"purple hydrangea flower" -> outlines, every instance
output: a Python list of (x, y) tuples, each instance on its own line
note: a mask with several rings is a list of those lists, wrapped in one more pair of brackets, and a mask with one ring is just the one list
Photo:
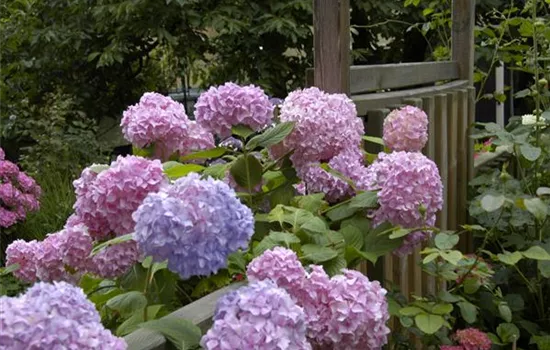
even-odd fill
[(294, 149), (294, 152), (291, 158), (296, 167), (312, 162), (321, 162), (329, 160), (346, 149), (359, 148), (364, 130), (363, 122), (358, 118), (355, 106), (351, 100), (344, 94), (328, 94), (315, 87), (296, 91), (289, 94), (281, 107), (279, 118), (283, 122), (296, 122), (293, 132), (279, 144), (274, 146), (270, 150), (272, 157), (276, 159)]
[(148, 193), (157, 191), (167, 182), (160, 160), (150, 160), (135, 156), (120, 157), (107, 169), (95, 175), (91, 169), (84, 169), (81, 178), (74, 182), (77, 198), (74, 206), (76, 215), (81, 218), (88, 228), (91, 236), (96, 239), (102, 239), (109, 238), (112, 234), (123, 235), (132, 232), (134, 228), (134, 222), (131, 214), (136, 210)]
[(189, 121), (188, 124), (187, 135), (183, 137), (179, 145), (178, 150), (181, 155), (185, 155), (197, 151), (210, 149), (215, 147), (214, 135), (195, 121)]
[(302, 309), (294, 303), (286, 291), (277, 287), (272, 281), (263, 281), (253, 283), (223, 297), (218, 301), (213, 326), (201, 340), (201, 346), (208, 350), (260, 349), (269, 350), (310, 350), (311, 346), (306, 339), (306, 320)]
[(0, 348), (13, 350), (36, 349), (71, 349), (94, 350), (125, 350), (127, 346), (123, 339), (115, 337), (101, 325), (99, 315), (93, 303), (86, 299), (82, 289), (63, 282), (53, 284), (43, 283), (37, 283), (23, 295), (14, 298), (0, 297), (0, 328), (3, 332), (0, 336)]
[(135, 241), (131, 240), (122, 243), (107, 247), (96, 254), (89, 260), (88, 271), (98, 276), (105, 278), (116, 278), (121, 276), (127, 272), (139, 259), (140, 255)]
[(6, 248), (6, 267), (17, 263), (20, 267), (13, 273), (17, 278), (25, 282), (31, 283), (37, 281), (36, 268), (36, 260), (35, 256), (39, 242), (35, 240), (28, 242), (21, 240), (15, 240)]
[(93, 241), (88, 232), (87, 226), (80, 224), (74, 226), (68, 227), (57, 233), (61, 242), (62, 260), (64, 264), (69, 266), (74, 269), (81, 271), (85, 270), (89, 263), (89, 257), (93, 247)]
[(67, 271), (63, 262), (64, 249), (64, 240), (62, 236), (58, 234), (51, 234), (38, 244), (34, 257), (36, 266), (36, 271), (38, 279), (45, 282), (62, 281), (71, 281), (73, 278)]
[(241, 125), (245, 125), (256, 131), (261, 130), (271, 123), (274, 108), (269, 99), (262, 89), (254, 85), (242, 86), (229, 82), (225, 84), (217, 87), (212, 87), (208, 90), (200, 95), (195, 105), (195, 118), (198, 123), (210, 131), (222, 137), (230, 136), (232, 126)]
[[(357, 186), (366, 190), (381, 189), (378, 193), (378, 201), (381, 207), (375, 211), (373, 223), (377, 225), (387, 221), (394, 225), (399, 225), (405, 228), (410, 228), (435, 225), (436, 213), (443, 207), (443, 187), (438, 169), (435, 163), (419, 152), (394, 152), (389, 154), (380, 153), (377, 160), (367, 168), (367, 174)], [(394, 253), (398, 255), (405, 255), (411, 252), (416, 245), (428, 237), (427, 232), (420, 231), (408, 234), (405, 238), (403, 246)]]
[(425, 112), (418, 108), (413, 106), (406, 106), (402, 108), (394, 110), (385, 118), (383, 125), (383, 139), (386, 146), (393, 151), (399, 151), (420, 152), (425, 145), (428, 139), (428, 117)]
[(197, 275), (209, 275), (227, 266), (227, 257), (240, 248), (246, 249), (254, 231), (254, 219), (251, 210), (240, 202), (235, 193), (229, 186), (221, 181), (210, 178), (202, 180), (198, 174), (192, 173), (179, 179), (171, 186), (164, 188), (157, 193), (150, 193), (133, 215), (136, 222), (134, 236), (142, 253), (152, 256), (157, 261), (168, 260), (168, 268), (177, 273), (184, 279)]

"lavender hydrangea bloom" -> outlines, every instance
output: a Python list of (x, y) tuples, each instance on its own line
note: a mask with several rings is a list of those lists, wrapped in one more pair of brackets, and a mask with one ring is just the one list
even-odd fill
[(286, 291), (277, 287), (273, 282), (268, 280), (253, 283), (223, 297), (218, 301), (213, 326), (201, 340), (201, 346), (208, 350), (260, 349), (265, 350), (310, 350), (311, 346), (306, 339), (306, 325), (305, 316), (302, 309), (294, 303)]
[(274, 107), (271, 103), (268, 97), (261, 88), (253, 85), (242, 86), (229, 82), (225, 84), (217, 87), (212, 87), (208, 90), (200, 95), (195, 105), (195, 118), (199, 124), (219, 136), (224, 137), (231, 135), (231, 130), (232, 126), (241, 125), (245, 125), (256, 131), (261, 130), (271, 123)]
[(120, 235), (132, 232), (134, 228), (134, 222), (131, 214), (136, 210), (148, 193), (157, 191), (168, 182), (164, 174), (162, 166), (159, 160), (150, 160), (135, 156), (119, 157), (112, 163), (110, 168), (97, 174), (88, 168), (84, 170), (80, 179), (74, 182), (77, 199), (74, 206), (76, 215), (80, 217), (89, 229), (90, 235), (95, 239), (101, 239), (110, 238), (113, 234)]
[(171, 186), (164, 188), (157, 193), (150, 193), (132, 216), (136, 222), (134, 236), (141, 252), (157, 261), (168, 260), (168, 268), (177, 273), (184, 279), (197, 275), (208, 275), (226, 267), (228, 256), (240, 248), (246, 248), (254, 230), (254, 219), (251, 210), (240, 202), (234, 191), (224, 182), (210, 178), (202, 180), (198, 174), (193, 173), (179, 179)]
[(105, 278), (116, 278), (121, 276), (125, 273), (137, 262), (140, 257), (136, 242), (134, 241), (129, 241), (107, 247), (93, 256), (89, 262), (88, 271), (98, 276)]
[(39, 242), (35, 240), (28, 242), (21, 240), (15, 240), (6, 248), (6, 266), (18, 263), (19, 267), (13, 274), (19, 279), (28, 283), (36, 281), (37, 277), (36, 272), (36, 260), (35, 256)]
[(63, 253), (62, 260), (64, 264), (69, 266), (74, 269), (81, 271), (85, 270), (89, 262), (89, 257), (93, 247), (93, 241), (91, 237), (88, 233), (88, 229), (83, 223), (66, 228), (56, 234), (60, 236), (61, 244), (61, 250)]
[[(395, 152), (388, 154), (380, 153), (377, 160), (367, 168), (367, 173), (360, 186), (367, 190), (381, 189), (378, 193), (378, 200), (381, 207), (374, 212), (374, 224), (379, 224), (387, 221), (393, 224), (408, 228), (434, 225), (436, 220), (436, 213), (443, 207), (443, 187), (438, 169), (435, 163), (420, 153), (414, 152)], [(404, 245), (394, 253), (398, 255), (405, 255), (411, 252), (416, 245), (428, 237), (428, 232), (418, 231), (405, 236)]]
[(0, 347), (9, 350), (42, 349), (122, 350), (126, 349), (127, 345), (123, 339), (115, 337), (101, 325), (99, 315), (93, 304), (86, 297), (81, 289), (62, 282), (51, 284), (39, 282), (32, 287), (25, 294), (15, 298), (0, 297), (0, 328), (2, 332), (0, 336)]
[(279, 144), (270, 149), (272, 157), (276, 159), (294, 149), (294, 153), (291, 158), (295, 166), (300, 166), (312, 162), (321, 162), (329, 160), (346, 149), (358, 148), (361, 143), (361, 138), (364, 133), (363, 122), (358, 118), (355, 106), (351, 100), (344, 94), (328, 94), (314, 87), (295, 91), (288, 95), (281, 107), (279, 118), (283, 122), (294, 121), (295, 125), (293, 132)]
[(393, 151), (403, 151), (418, 152), (422, 150), (428, 139), (428, 117), (425, 112), (418, 108), (413, 106), (406, 106), (402, 108), (394, 110), (384, 119), (383, 128), (383, 139), (386, 146)]

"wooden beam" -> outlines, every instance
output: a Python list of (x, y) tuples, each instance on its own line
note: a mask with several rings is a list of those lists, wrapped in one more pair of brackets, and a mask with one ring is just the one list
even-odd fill
[(344, 93), (349, 95), (350, 37), (350, 12), (349, 0), (313, 0), (314, 44), (314, 85), (327, 92), (332, 93)]
[(475, 0), (453, 0), (452, 3), (452, 53), (452, 60), (458, 63), (460, 80), (468, 80), (472, 86), (473, 84), (474, 60), (474, 35), (475, 13)]

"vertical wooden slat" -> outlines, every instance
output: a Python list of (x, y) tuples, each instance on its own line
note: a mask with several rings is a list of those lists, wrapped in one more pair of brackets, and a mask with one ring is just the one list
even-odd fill
[[(469, 136), (472, 128), (475, 121), (475, 96), (476, 92), (474, 87), (468, 87), (468, 127), (467, 132)], [(468, 136), (468, 143), (467, 141), (468, 151), (468, 180), (471, 180), (474, 176), (474, 140)]]
[(331, 93), (345, 93), (349, 95), (350, 84), (349, 83), (350, 49), (350, 9), (349, 0), (313, 0), (313, 7), (314, 37), (314, 82), (316, 86), (325, 91)]
[(428, 141), (423, 151), (426, 156), (435, 161), (435, 150), (436, 146), (435, 141), (436, 136), (435, 133), (435, 100), (433, 96), (429, 96), (422, 98), (423, 104), (423, 109), (428, 116), (429, 121), (428, 128)]
[[(457, 111), (458, 119), (457, 136), (458, 134), (457, 147), (457, 153), (458, 157), (457, 162), (457, 220), (459, 225), (467, 224), (467, 197), (468, 175), (468, 141), (469, 137), (468, 132), (468, 92), (466, 89), (458, 90), (458, 107)], [(462, 235), (459, 247), (464, 253), (467, 246), (467, 237)]]
[(408, 257), (406, 256), (398, 259), (399, 263), (399, 269), (398, 273), (399, 279), (399, 284), (401, 288), (402, 294), (408, 299), (410, 299), (409, 276), (410, 271), (409, 268)]
[(457, 92), (452, 92), (447, 94), (447, 137), (448, 157), (448, 161), (447, 165), (448, 169), (447, 190), (448, 195), (447, 199), (448, 205), (447, 209), (448, 229), (455, 230), (457, 227), (457, 214), (458, 210), (457, 201), (457, 153), (458, 131), (458, 96)]
[(437, 220), (437, 226), (442, 229), (446, 230), (448, 226), (447, 218), (448, 218), (447, 212), (448, 204), (447, 197), (448, 163), (447, 132), (447, 96), (444, 94), (439, 94), (435, 96), (435, 142), (436, 146), (435, 153), (435, 161), (439, 169), (443, 185), (443, 199), (444, 201), (442, 210), (439, 212)]
[(452, 3), (452, 46), (451, 50), (452, 54), (452, 60), (457, 62), (459, 70), (459, 75), (460, 79), (467, 80), (473, 85), (474, 61), (474, 34), (475, 12), (475, 0), (453, 0)]
[(421, 109), (423, 108), (423, 100), (420, 98), (407, 98), (409, 99), (404, 99), (404, 103), (407, 105), (413, 106), (417, 107)]

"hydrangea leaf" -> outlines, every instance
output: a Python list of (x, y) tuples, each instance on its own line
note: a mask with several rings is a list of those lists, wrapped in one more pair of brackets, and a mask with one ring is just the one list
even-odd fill
[(338, 252), (333, 249), (328, 247), (324, 247), (316, 244), (306, 244), (301, 247), (302, 252), (304, 254), (302, 258), (317, 264), (323, 262), (336, 258), (338, 256)]
[(262, 178), (262, 166), (255, 156), (249, 154), (247, 155), (241, 155), (233, 164), (230, 169), (230, 172), (234, 179), (236, 183), (246, 189), (252, 189), (261, 182)]
[(520, 332), (518, 328), (514, 324), (510, 323), (501, 323), (497, 328), (497, 333), (500, 339), (506, 344), (511, 343), (520, 338)]
[(194, 152), (180, 157), (180, 161), (184, 161), (200, 159), (207, 159), (218, 158), (225, 154), (227, 151), (227, 149), (222, 147), (218, 147), (207, 150)]
[(163, 163), (164, 172), (168, 178), (174, 180), (187, 175), (192, 172), (199, 172), (206, 168), (205, 167), (197, 164), (184, 164), (173, 161)]
[(117, 311), (124, 317), (128, 317), (132, 315), (135, 310), (144, 309), (147, 305), (147, 299), (143, 293), (136, 291), (131, 291), (116, 296), (111, 299), (107, 301), (106, 306), (111, 309)]
[(247, 143), (246, 148), (250, 150), (254, 149), (258, 147), (267, 147), (275, 145), (279, 143), (285, 139), (292, 131), (294, 127), (295, 122), (282, 122), (274, 127), (269, 129), (263, 133), (254, 137)]
[(144, 328), (159, 332), (179, 350), (191, 350), (196, 348), (199, 346), (202, 335), (200, 328), (195, 325), (190, 321), (185, 319), (173, 317), (165, 317), (160, 319), (146, 322), (140, 325), (140, 328)]
[(365, 192), (361, 192), (351, 199), (350, 203), (350, 207), (355, 208), (373, 208), (377, 207), (378, 203), (378, 200), (377, 191), (367, 191)]

